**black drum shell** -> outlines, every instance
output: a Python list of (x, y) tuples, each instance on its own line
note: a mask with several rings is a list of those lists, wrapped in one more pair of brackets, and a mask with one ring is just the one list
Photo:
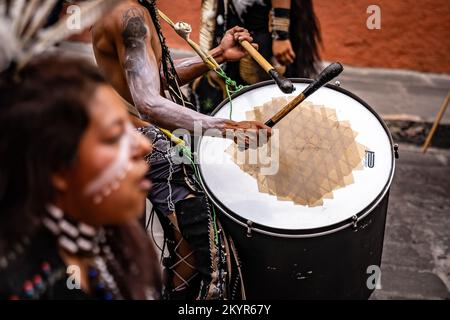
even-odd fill
[(388, 192), (379, 204), (370, 213), (353, 225), (329, 234), (306, 238), (290, 238), (271, 236), (253, 230), (251, 237), (247, 237), (247, 228), (234, 222), (226, 215), (219, 213), (220, 221), (226, 233), (232, 237), (242, 263), (242, 270), (247, 299), (280, 299), (285, 300), (308, 299), (368, 299), (373, 291), (366, 283), (374, 283), (369, 277), (374, 274), (368, 267), (374, 265), (379, 267), (381, 263), (384, 233), (389, 194)]

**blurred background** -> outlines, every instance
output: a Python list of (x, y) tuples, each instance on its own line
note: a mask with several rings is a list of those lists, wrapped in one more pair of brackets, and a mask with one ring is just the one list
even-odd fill
[[(352, 66), (365, 67), (390, 68), (406, 69), (427, 72), (450, 74), (449, 54), (450, 50), (450, 6), (448, 0), (376, 0), (314, 0), (314, 9), (319, 20), (323, 39), (321, 50), (322, 58), (327, 61), (336, 60)], [(193, 28), (192, 38), (198, 42), (201, 0), (159, 0), (158, 4), (161, 9), (171, 16), (173, 20), (189, 22)], [(369, 30), (366, 25), (368, 16), (367, 7), (375, 4), (381, 8), (381, 30)], [(188, 46), (169, 28), (165, 28), (169, 43), (172, 48), (189, 50)]]

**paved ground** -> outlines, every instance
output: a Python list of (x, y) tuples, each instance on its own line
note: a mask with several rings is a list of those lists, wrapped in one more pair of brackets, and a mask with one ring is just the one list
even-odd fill
[[(432, 149), (424, 156), (417, 146), (402, 144), (395, 177), (391, 190), (391, 195), (386, 228), (382, 267), (381, 290), (377, 290), (372, 299), (450, 299), (450, 151), (443, 149)], [(445, 97), (450, 89), (450, 76), (428, 74), (406, 71), (397, 71), (346, 67), (344, 72), (339, 79), (342, 87), (349, 90), (362, 98), (386, 119), (409, 119), (419, 123), (433, 121)], [(450, 108), (444, 116), (442, 124), (450, 125)], [(450, 140), (447, 132), (445, 140)]]
[[(419, 145), (423, 144), (431, 129), (433, 123), (443, 102), (450, 91), (450, 75), (427, 74), (409, 71), (375, 69), (363, 68), (354, 68), (346, 66), (345, 70), (339, 78), (342, 87), (359, 96), (381, 115), (387, 123), (395, 140), (399, 142), (405, 142)], [(450, 148), (450, 107), (444, 115), (432, 141), (432, 146), (443, 148)]]
[[(427, 74), (409, 71), (396, 71), (380, 69), (358, 68), (346, 66), (344, 71), (339, 78), (342, 88), (346, 89), (356, 94), (364, 100), (381, 115), (392, 117), (402, 115), (414, 119), (425, 121), (433, 121), (442, 103), (450, 90), (450, 75)], [(450, 123), (450, 110), (448, 110), (444, 116), (443, 123)]]
[(386, 228), (382, 267), (381, 285), (382, 289), (376, 291), (372, 298), (377, 299), (449, 299), (450, 279), (450, 151), (431, 149), (428, 154), (423, 155), (418, 148), (407, 145), (400, 145), (400, 158), (397, 162), (397, 169), (392, 187)]

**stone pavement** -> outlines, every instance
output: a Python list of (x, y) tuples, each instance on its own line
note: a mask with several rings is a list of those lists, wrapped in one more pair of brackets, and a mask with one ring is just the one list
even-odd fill
[[(382, 289), (375, 292), (371, 299), (450, 299), (450, 151), (443, 149), (431, 149), (424, 156), (418, 147), (410, 144), (400, 144), (400, 154), (392, 187), (386, 227), (382, 266), (381, 284)], [(397, 143), (405, 141), (421, 144), (450, 89), (450, 75), (426, 74), (410, 71), (356, 68), (346, 66), (344, 72), (339, 78), (342, 88), (349, 90), (364, 100), (387, 121)], [(439, 144), (448, 146), (450, 142), (450, 107), (445, 114), (436, 138), (440, 140)]]
[[(339, 78), (342, 87), (357, 95), (365, 101), (376, 111), (381, 115), (388, 125), (396, 142), (405, 142), (419, 145), (423, 144), (428, 134), (442, 104), (450, 90), (450, 75), (444, 75), (428, 74), (409, 71), (361, 68), (354, 68), (346, 66), (344, 71)], [(450, 108), (448, 108), (434, 137), (431, 145), (442, 148), (450, 148)]]
[[(357, 95), (365, 101), (378, 113), (387, 118), (391, 118), (398, 117), (416, 119), (416, 121), (423, 121), (432, 122), (445, 98), (450, 90), (450, 75), (429, 74), (410, 71), (382, 69), (360, 68), (345, 66), (345, 70), (338, 78), (341, 82), (341, 87), (348, 90)], [(450, 110), (448, 110), (443, 119), (442, 123), (450, 123)]]
[(446, 150), (432, 149), (425, 155), (421, 153), (419, 148), (410, 145), (400, 144), (400, 158), (397, 162), (396, 172), (391, 190), (386, 229), (382, 265), (381, 283), (382, 289), (376, 291), (372, 297), (374, 299), (450, 299), (450, 176), (450, 151)]

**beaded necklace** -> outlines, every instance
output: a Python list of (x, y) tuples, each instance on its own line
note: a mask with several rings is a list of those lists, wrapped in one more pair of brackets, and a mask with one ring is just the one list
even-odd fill
[(103, 300), (124, 299), (116, 282), (114, 277), (107, 266), (109, 266), (117, 263), (113, 253), (106, 241), (104, 229), (96, 229), (86, 224), (80, 222), (76, 222), (65, 215), (62, 210), (52, 205), (47, 205), (48, 214), (43, 220), (44, 225), (57, 239), (58, 244), (63, 250), (72, 255), (85, 258), (90, 258), (93, 262), (88, 265), (88, 271), (89, 291), (93, 297)]

